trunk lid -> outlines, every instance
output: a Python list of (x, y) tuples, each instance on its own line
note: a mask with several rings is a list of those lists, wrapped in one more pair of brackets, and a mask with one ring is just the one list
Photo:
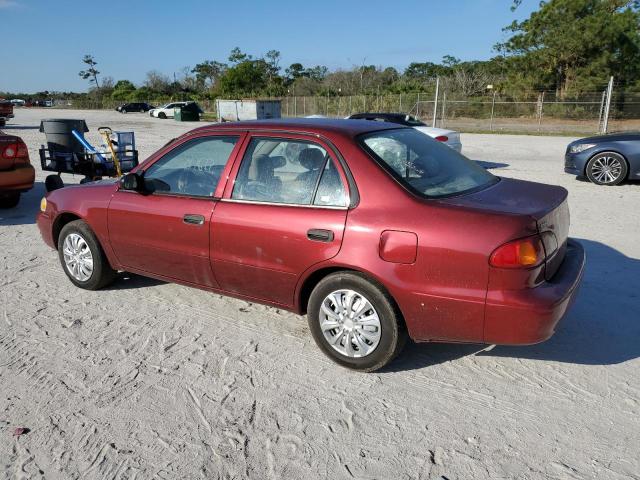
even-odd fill
[(444, 202), (477, 210), (508, 215), (525, 216), (535, 220), (540, 234), (550, 231), (553, 235), (543, 235), (547, 257), (545, 268), (545, 276), (547, 280), (551, 279), (563, 261), (566, 249), (570, 220), (567, 198), (568, 194), (567, 190), (562, 187), (506, 178), (501, 178), (499, 182), (485, 189), (465, 195), (444, 200)]

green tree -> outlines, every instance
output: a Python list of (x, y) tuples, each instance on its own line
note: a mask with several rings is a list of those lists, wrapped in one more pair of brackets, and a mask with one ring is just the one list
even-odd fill
[(215, 86), (219, 79), (224, 73), (228, 67), (227, 64), (216, 61), (207, 60), (198, 64), (190, 71), (196, 75), (196, 80), (203, 88), (211, 88)]
[(136, 88), (134, 84), (128, 80), (120, 80), (115, 83), (111, 96), (115, 100), (124, 101), (129, 99), (132, 92), (136, 90)]
[(87, 66), (86, 70), (81, 70), (78, 75), (85, 80), (89, 80), (89, 82), (95, 84), (96, 88), (100, 88), (98, 78), (98, 74), (100, 74), (96, 67), (97, 63), (92, 55), (86, 54), (83, 58), (82, 62), (86, 64)]
[(640, 17), (638, 1), (611, 0), (551, 0), (541, 2), (539, 10), (531, 14), (529, 18), (521, 22), (514, 22), (503, 30), (513, 35), (506, 42), (496, 45), (496, 49), (508, 58), (509, 82), (522, 84), (535, 88), (554, 88), (561, 98), (570, 93), (602, 88), (609, 76), (614, 75), (618, 83), (624, 86), (631, 84), (640, 73)]

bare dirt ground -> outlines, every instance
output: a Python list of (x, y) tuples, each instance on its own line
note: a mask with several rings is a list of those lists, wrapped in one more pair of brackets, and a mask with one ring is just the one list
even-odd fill
[[(640, 183), (604, 189), (562, 173), (562, 157), (568, 138), (463, 134), (464, 152), (471, 158), (489, 162), (495, 174), (562, 185), (570, 191), (573, 236), (583, 240), (589, 258), (586, 277), (576, 304), (551, 341), (535, 346), (517, 348), (435, 344), (409, 345), (401, 357), (382, 373), (358, 374), (336, 366), (319, 352), (308, 333), (305, 319), (289, 313), (172, 284), (126, 275), (106, 291), (79, 291), (66, 278), (53, 251), (43, 244), (33, 220), (43, 191), (44, 174), (38, 170), (37, 185), (14, 210), (0, 210), (0, 477), (64, 479), (89, 478), (356, 479), (539, 479), (640, 479)], [(173, 137), (195, 125), (150, 119), (147, 115), (109, 112), (20, 110), (6, 130), (23, 136), (35, 161), (44, 136), (36, 130), (41, 118), (61, 116), (87, 119), (90, 139), (97, 142), (96, 127), (134, 128), (143, 158)], [(25, 436), (11, 436), (17, 426), (31, 429)]]

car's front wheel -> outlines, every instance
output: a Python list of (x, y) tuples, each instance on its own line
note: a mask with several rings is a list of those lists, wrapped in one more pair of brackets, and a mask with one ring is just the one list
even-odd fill
[(160, 112), (158, 115), (158, 118), (162, 119), (166, 119), (167, 117), (167, 116), (164, 112)]
[(586, 167), (586, 175), (590, 181), (598, 185), (617, 185), (623, 182), (627, 178), (628, 169), (626, 161), (620, 154), (612, 152), (602, 152), (592, 157), (589, 161)]
[(76, 220), (65, 225), (60, 232), (58, 244), (59, 259), (66, 274), (75, 285), (81, 288), (89, 290), (97, 290), (109, 284), (116, 278), (117, 272), (111, 268), (101, 247), (95, 235), (89, 226), (83, 220)]
[(380, 285), (355, 272), (339, 272), (328, 276), (319, 282), (311, 294), (308, 304), (307, 312), (310, 329), (317, 344), (324, 353), (337, 363), (348, 368), (369, 372), (377, 370), (385, 366), (400, 352), (406, 340), (406, 331), (399, 311), (393, 300)]

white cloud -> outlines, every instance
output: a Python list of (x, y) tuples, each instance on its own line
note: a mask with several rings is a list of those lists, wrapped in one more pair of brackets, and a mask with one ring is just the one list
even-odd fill
[(18, 6), (18, 3), (16, 1), (12, 0), (0, 0), (0, 9), (5, 8), (10, 8), (16, 6)]

